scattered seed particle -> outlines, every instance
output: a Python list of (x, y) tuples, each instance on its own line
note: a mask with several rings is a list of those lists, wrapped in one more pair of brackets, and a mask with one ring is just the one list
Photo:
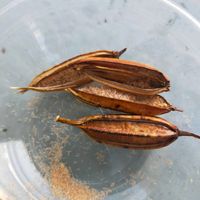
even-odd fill
[(9, 130), (7, 128), (3, 128), (2, 131), (3, 132), (7, 132)]
[(5, 54), (6, 53), (6, 49), (4, 48), (1, 49), (2, 54)]

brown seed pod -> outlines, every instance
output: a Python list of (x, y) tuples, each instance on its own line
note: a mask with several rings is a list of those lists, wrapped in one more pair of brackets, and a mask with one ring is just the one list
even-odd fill
[(154, 95), (166, 91), (168, 91), (170, 87), (168, 78), (161, 72), (155, 68), (149, 65), (131, 61), (121, 60), (110, 58), (101, 58), (91, 57), (90, 58), (80, 59), (78, 63), (87, 65), (84, 68), (85, 73), (93, 80), (95, 81), (109, 86), (123, 91), (143, 95)]
[(96, 106), (98, 106), (128, 113), (146, 115), (158, 115), (166, 113), (172, 111), (182, 111), (174, 107), (167, 102), (162, 96), (158, 95), (150, 96), (138, 95), (127, 92), (123, 92), (119, 90), (106, 86), (97, 86), (92, 83), (91, 83), (78, 88), (68, 88), (67, 91), (69, 91), (77, 97), (83, 101), (89, 104)]
[(42, 92), (57, 91), (63, 90), (70, 86), (71, 87), (73, 87), (78, 86), (91, 81), (91, 80), (86, 74), (81, 72), (79, 68), (77, 71), (77, 67), (80, 68), (84, 66), (85, 65), (76, 65), (76, 64), (79, 60), (88, 58), (89, 57), (106, 57), (119, 58), (119, 56), (123, 54), (126, 50), (126, 47), (124, 50), (118, 51), (101, 50), (87, 53), (85, 54), (79, 55), (61, 63), (60, 63), (36, 76), (29, 85), (28, 87), (11, 87), (14, 89), (18, 89), (20, 93), (24, 93), (28, 90), (33, 90)]
[(120, 147), (124, 147), (134, 149), (155, 149), (164, 147), (168, 145), (174, 141), (180, 136), (191, 136), (200, 139), (200, 136), (195, 134), (184, 131), (180, 131), (176, 126), (165, 120), (161, 118), (155, 117), (144, 116), (134, 115), (98, 115), (92, 116), (84, 117), (78, 120), (72, 120), (64, 118), (57, 116), (56, 121), (76, 126), (84, 130), (86, 134), (95, 140), (106, 144), (113, 145)]

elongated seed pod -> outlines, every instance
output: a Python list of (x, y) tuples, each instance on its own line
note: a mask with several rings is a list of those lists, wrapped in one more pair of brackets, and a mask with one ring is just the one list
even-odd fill
[(123, 92), (119, 90), (106, 86), (102, 87), (99, 87), (93, 84), (88, 84), (78, 88), (68, 88), (68, 92), (69, 91), (77, 97), (83, 101), (89, 104), (96, 106), (98, 106), (128, 113), (146, 115), (150, 116), (163, 114), (172, 111), (180, 111), (180, 110), (168, 103), (162, 96), (158, 95), (150, 96), (138, 95), (126, 92)]
[(144, 116), (134, 115), (98, 115), (92, 116), (84, 117), (78, 120), (72, 120), (64, 118), (57, 116), (56, 121), (63, 123), (70, 124), (78, 127), (84, 130), (86, 134), (95, 140), (106, 144), (113, 145), (120, 147), (124, 147), (134, 149), (155, 149), (164, 147), (170, 144), (174, 141), (180, 136), (191, 136), (200, 139), (200, 136), (195, 134), (179, 130), (176, 126), (165, 120), (161, 118), (155, 117)]
[(110, 58), (101, 58), (92, 57), (79, 60), (79, 63), (84, 64), (89, 64), (84, 67), (85, 73), (93, 80), (98, 82), (120, 90), (137, 94), (146, 95), (154, 95), (166, 91), (168, 91), (170, 86), (168, 78), (161, 72), (157, 69), (149, 65), (131, 61), (121, 60)]
[[(58, 91), (63, 90), (70, 86), (72, 87), (84, 84), (85, 83), (90, 82), (91, 80), (87, 75), (76, 69), (77, 65), (76, 64), (79, 60), (88, 58), (89, 57), (108, 57), (117, 58), (126, 51), (126, 48), (118, 52), (118, 51), (101, 50), (79, 55), (61, 63), (56, 65), (36, 76), (28, 86), (29, 87), (11, 87), (14, 89), (18, 89), (20, 93), (24, 93), (28, 90), (33, 90), (43, 92), (54, 91)], [(84, 65), (78, 65), (79, 68)]]

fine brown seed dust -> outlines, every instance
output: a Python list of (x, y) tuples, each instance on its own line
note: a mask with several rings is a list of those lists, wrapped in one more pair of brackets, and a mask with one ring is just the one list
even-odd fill
[(79, 90), (84, 92), (93, 93), (93, 94), (106, 97), (121, 100), (130, 101), (138, 103), (141, 103), (154, 106), (162, 107), (164, 108), (168, 108), (168, 104), (167, 103), (163, 101), (164, 100), (158, 97), (160, 96), (146, 96), (136, 95), (129, 93), (125, 93), (115, 89), (111, 88), (107, 86), (100, 86), (100, 87), (92, 85), (89, 85), (86, 87), (79, 88)]

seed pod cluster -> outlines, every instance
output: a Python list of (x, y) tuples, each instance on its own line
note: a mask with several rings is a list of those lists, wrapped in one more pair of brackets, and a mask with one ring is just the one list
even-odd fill
[(31, 90), (44, 92), (59, 91), (66, 91), (71, 93), (83, 101), (91, 105), (129, 113), (129, 115), (100, 115), (84, 117), (78, 120), (72, 120), (57, 116), (56, 121), (76, 126), (84, 130), (88, 136), (99, 142), (120, 147), (136, 149), (155, 149), (167, 146), (177, 139), (180, 136), (191, 136), (200, 139), (198, 135), (184, 131), (179, 130), (176, 126), (165, 120), (154, 116), (163, 114), (172, 111), (182, 111), (169, 103), (164, 97), (160, 96), (160, 93), (169, 91), (170, 85), (169, 79), (160, 71), (154, 67), (146, 64), (119, 59), (120, 55), (124, 53), (126, 49), (119, 51), (113, 51), (103, 50), (91, 52), (74, 57), (43, 72), (34, 78), (27, 87), (16, 88), (21, 93)]

